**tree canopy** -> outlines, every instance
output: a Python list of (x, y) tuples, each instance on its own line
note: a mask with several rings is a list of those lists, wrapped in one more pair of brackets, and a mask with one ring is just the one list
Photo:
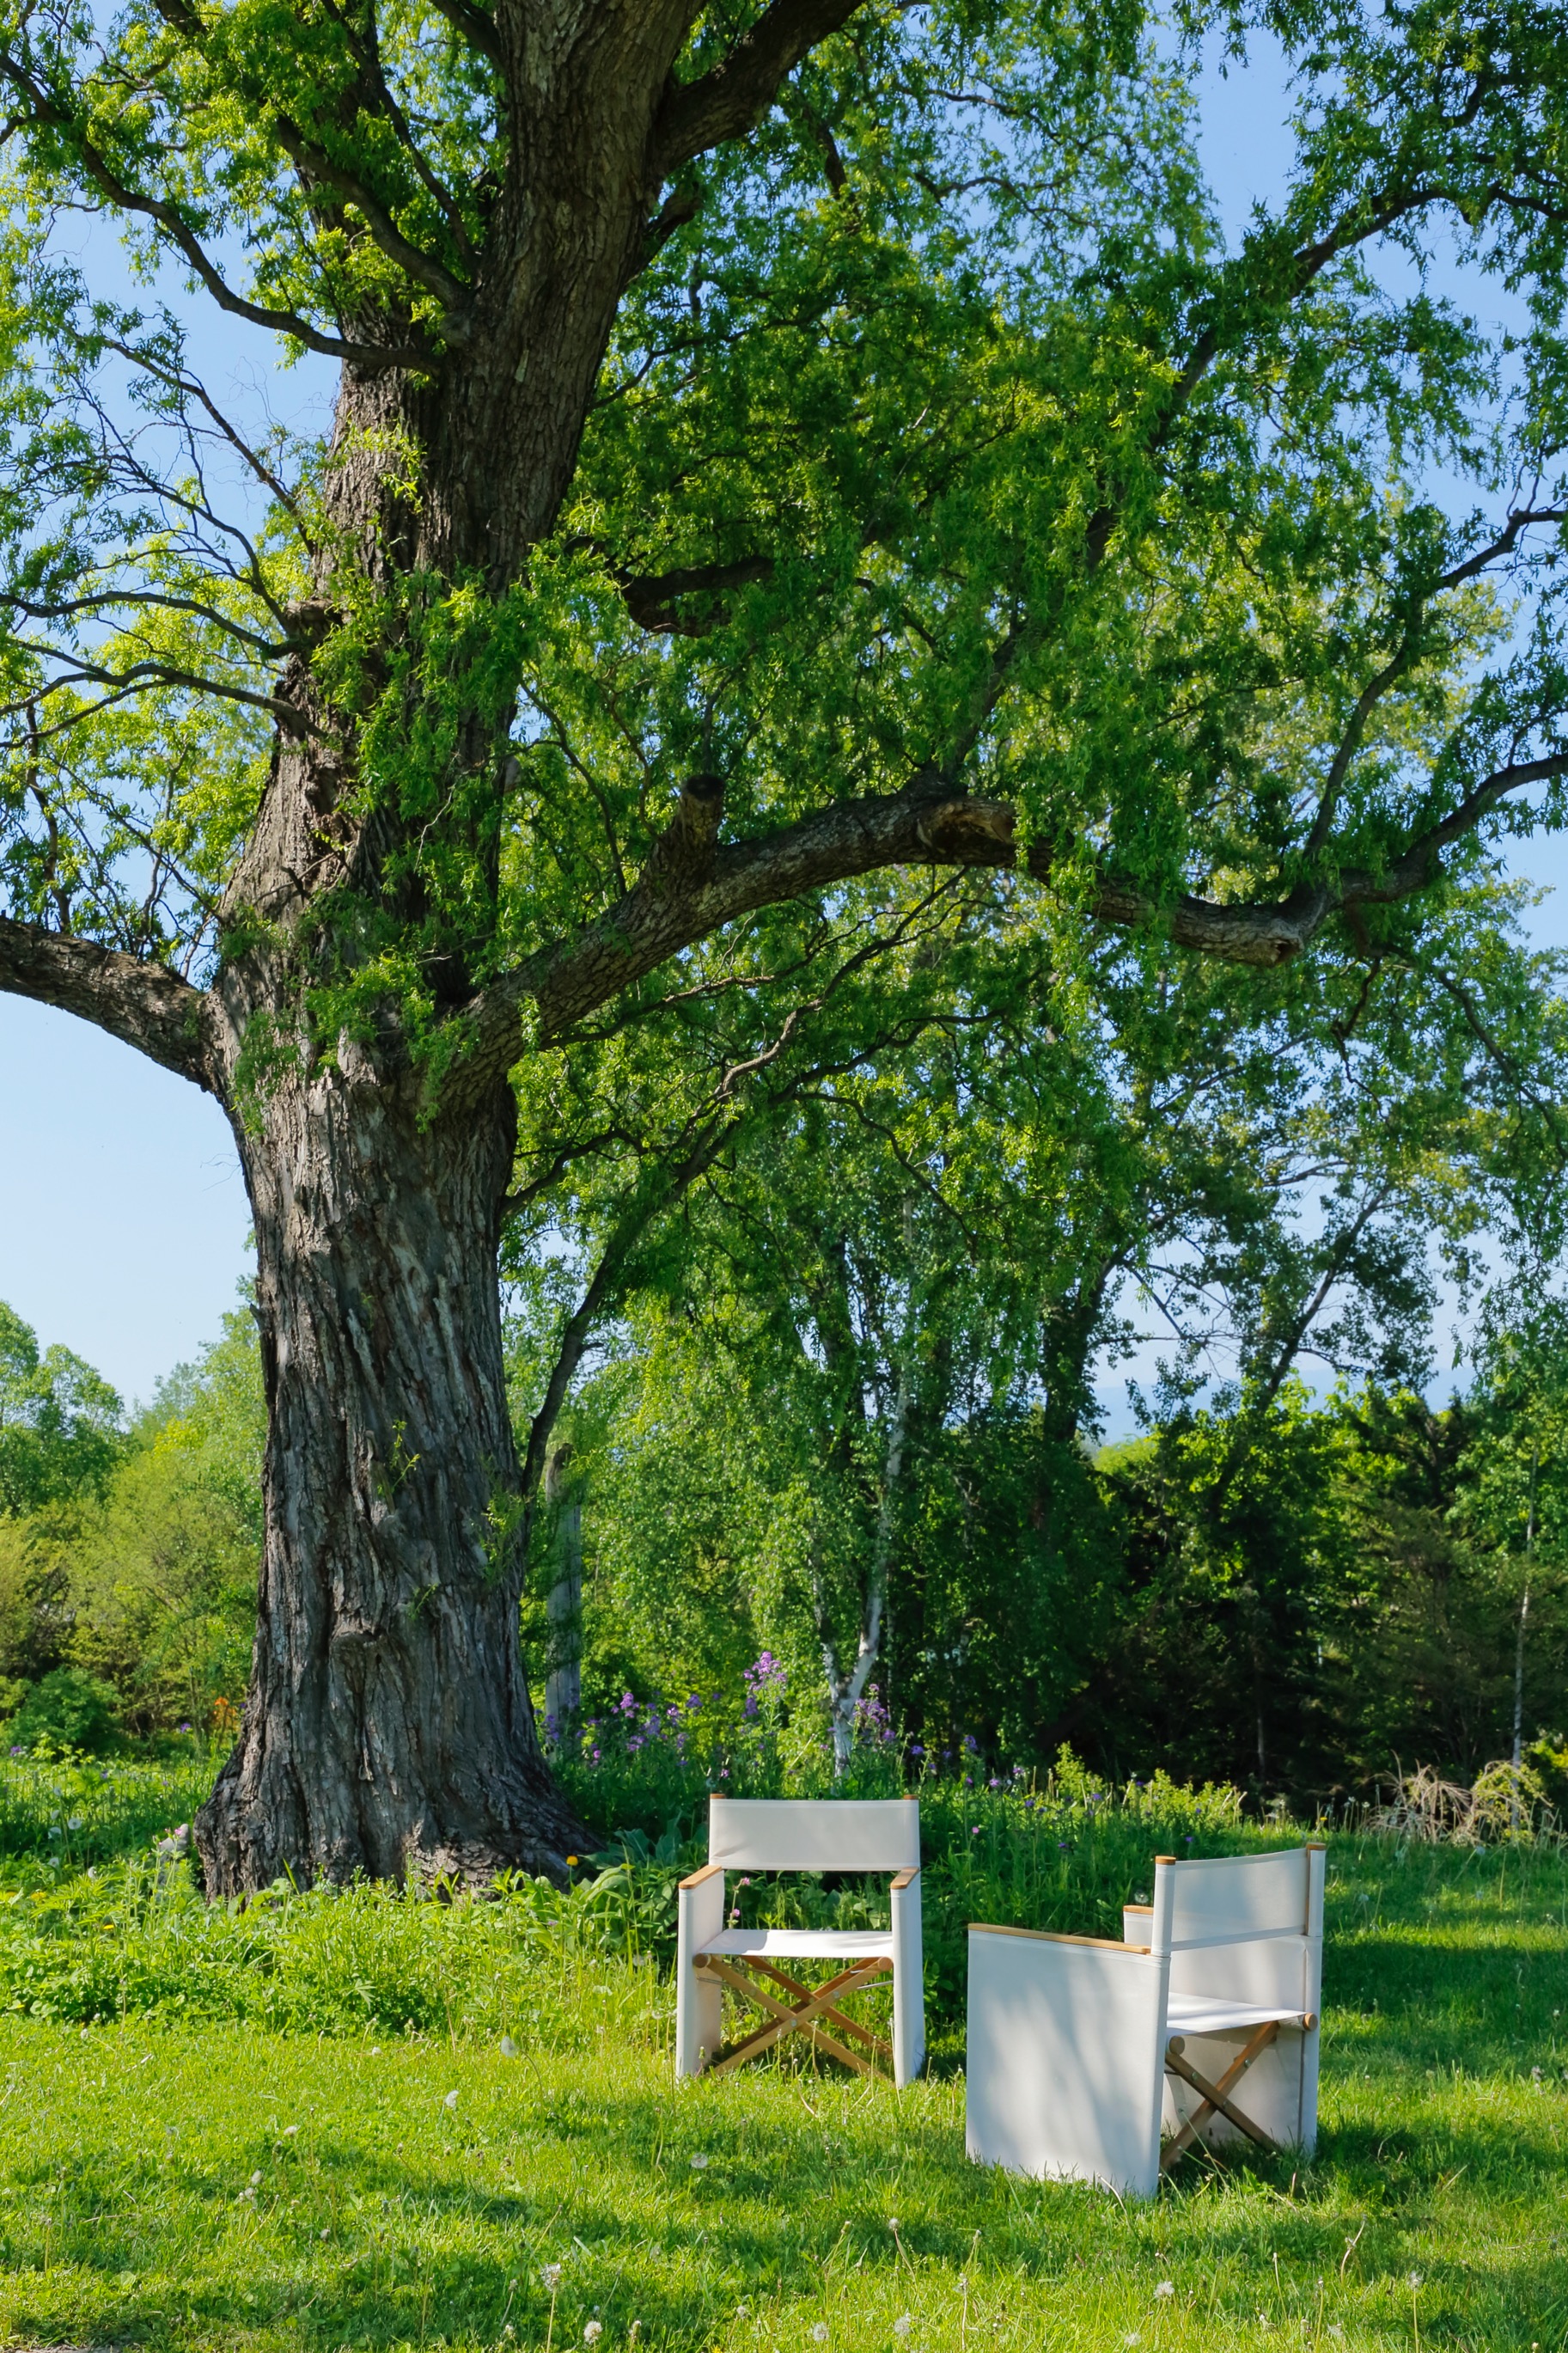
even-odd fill
[[(1568, 29), (1558, 5), (1099, 0), (134, 0), (119, 13), (14, 6), (1, 38), (6, 191), (0, 286), (0, 984), (82, 1014), (218, 1095), (233, 1119), (256, 1215), (264, 1376), (273, 1429), (257, 1678), (241, 1742), (202, 1829), (215, 1888), (318, 1871), (555, 1866), (574, 1836), (537, 1759), (514, 1622), (538, 1446), (512, 1462), (492, 1270), (505, 1223), (567, 1213), (579, 1176), (613, 1244), (603, 1290), (745, 1122), (943, 1023), (1008, 1040), (1072, 1038), (1047, 1006), (1164, 1006), (1195, 955), (1239, 968), (1237, 1018), (1267, 1021), (1294, 972), (1342, 1046), (1383, 1017), (1396, 1067), (1439, 997), (1547, 1153), (1558, 1131), (1526, 1065), (1542, 1032), (1528, 971), (1481, 914), (1500, 845), (1564, 818), (1568, 681), (1562, 653)], [(1204, 61), (1272, 43), (1290, 77), (1285, 193), (1228, 234), (1203, 174), (1194, 95)], [(285, 429), (198, 366), (200, 305), (274, 353), (339, 369), (330, 425)], [(1372, 1196), (1345, 1209), (1346, 1250), (1373, 1246)], [(939, 1078), (931, 1099), (962, 1125), (969, 1082)], [(977, 971), (1014, 947), (1006, 1006)]]

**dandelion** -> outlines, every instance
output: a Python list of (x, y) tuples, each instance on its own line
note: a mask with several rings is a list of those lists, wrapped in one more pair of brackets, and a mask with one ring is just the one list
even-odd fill
[(1153, 2293), (1156, 2299), (1168, 2299), (1173, 2297), (1175, 2292), (1173, 2283), (1169, 2280), (1163, 2280), (1156, 2284)]
[(570, 1854), (564, 1859), (569, 1866), (576, 1866), (581, 1859), (575, 1854)]
[(888, 2219), (887, 2226), (891, 2233), (897, 2234), (900, 2226), (899, 2220), (895, 2215)]
[(458, 2091), (455, 2087), (444, 2096), (443, 2105), (449, 2110), (455, 2110), (458, 2101)]
[(742, 2301), (736, 2308), (736, 2318), (744, 2319), (750, 2316), (750, 2308), (748, 2304)]
[(264, 2176), (258, 2168), (250, 2176), (250, 2182), (253, 2187), (260, 2184)]
[(898, 2316), (893, 2323), (893, 2333), (899, 2337), (906, 2337), (910, 2334), (912, 2327), (912, 2318), (910, 2314), (904, 2313)]
[(520, 2046), (510, 2034), (504, 2034), (501, 2038), (500, 2047), (501, 2057), (512, 2060), (520, 2055)]
[(584, 2343), (588, 2346), (594, 2346), (603, 2334), (603, 2323), (595, 2319), (591, 2319), (585, 2325), (584, 2330)]
[(1344, 2331), (1342, 2325), (1335, 2323), (1329, 2325), (1326, 2332), (1329, 2337), (1336, 2340), (1343, 2340)]
[(563, 2268), (561, 2263), (551, 2263), (544, 2265), (542, 2270), (542, 2278), (545, 2287), (552, 2296), (558, 2292), (561, 2283)]
[(283, 2128), (284, 2137), (290, 2137), (297, 2136), (300, 2129), (298, 2124), (290, 2124)]
[(690, 2156), (689, 2162), (691, 2169), (701, 2170), (708, 2167), (710, 2160), (707, 2155), (700, 2153), (695, 2153)]
[(826, 2323), (820, 2321), (814, 2325), (811, 2333), (814, 2343), (822, 2343), (826, 2341), (829, 2332)]
[(1142, 2340), (1138, 2332), (1128, 2332), (1123, 2338), (1123, 2345), (1130, 2348), (1138, 2346)]
[(330, 2230), (327, 2228), (323, 2228), (319, 2234), (320, 2241), (323, 2242), (327, 2241), (330, 2235)]
[(1423, 2284), (1423, 2274), (1416, 2271), (1411, 2271), (1407, 2276), (1408, 2284), (1413, 2293), (1418, 2290)]

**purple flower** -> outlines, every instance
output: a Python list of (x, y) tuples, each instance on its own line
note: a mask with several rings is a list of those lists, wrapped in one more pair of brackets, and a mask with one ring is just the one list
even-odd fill
[(977, 1824), (973, 1827), (971, 1833), (972, 1836), (977, 1836), (981, 1834), (981, 1826)]
[(910, 1756), (919, 1757), (923, 1757), (926, 1752), (921, 1744), (911, 1744)]

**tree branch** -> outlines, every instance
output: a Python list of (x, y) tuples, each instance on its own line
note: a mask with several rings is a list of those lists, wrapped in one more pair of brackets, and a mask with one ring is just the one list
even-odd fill
[(221, 309), (261, 326), (293, 337), (307, 348), (370, 372), (399, 367), (429, 367), (432, 354), (422, 345), (384, 348), (321, 332), (300, 314), (254, 303), (232, 291), (175, 206), (134, 188), (121, 179), (68, 111), (52, 99), (11, 55), (0, 52), (0, 76), (25, 98), (32, 111), (29, 121), (7, 128), (45, 126), (59, 134), (75, 149), (85, 175), (113, 206), (153, 220), (187, 261)]
[(773, 0), (757, 22), (721, 63), (692, 83), (671, 87), (655, 121), (653, 169), (658, 180), (666, 180), (683, 164), (721, 142), (742, 137), (762, 121), (785, 79), (810, 50), (847, 23), (862, 0)]
[(389, 213), (358, 176), (334, 163), (327, 152), (307, 139), (299, 126), (281, 113), (273, 120), (279, 143), (300, 173), (331, 188), (359, 211), (374, 243), (405, 274), (436, 296), (448, 315), (446, 323), (454, 339), (462, 338), (470, 295), (468, 287), (400, 233)]
[(208, 1050), (207, 996), (163, 966), (85, 940), (0, 916), (0, 989), (78, 1015), (214, 1095), (221, 1093)]
[(504, 63), (504, 53), (493, 23), (481, 8), (471, 5), (469, 0), (433, 0), (437, 10), (469, 45), (485, 57), (491, 65), (500, 69)]
[[(1048, 845), (1033, 842), (1021, 861), (1016, 845), (1016, 812), (1007, 805), (958, 793), (927, 769), (897, 795), (844, 801), (771, 834), (725, 846), (716, 843), (720, 807), (715, 779), (693, 779), (676, 818), (630, 892), (574, 936), (546, 948), (475, 998), (464, 1012), (468, 1051), (445, 1082), (444, 1101), (462, 1102), (509, 1070), (523, 1050), (522, 1008), (531, 1000), (537, 1010), (537, 1042), (545, 1045), (669, 957), (750, 913), (891, 866), (936, 865), (1020, 871), (1038, 881), (1049, 881), (1053, 858)], [(1272, 969), (1300, 955), (1332, 916), (1355, 906), (1395, 903), (1428, 886), (1442, 849), (1463, 838), (1509, 793), (1568, 772), (1568, 752), (1500, 769), (1475, 787), (1452, 814), (1421, 832), (1381, 873), (1352, 869), (1275, 902), (1224, 903), (1185, 895), (1170, 904), (1110, 873), (1100, 881), (1085, 911), (1092, 921), (1112, 926), (1162, 931), (1176, 944), (1220, 960)]]
[(762, 554), (725, 563), (679, 568), (656, 575), (616, 575), (616, 584), (632, 619), (651, 633), (700, 636), (715, 625), (712, 618), (682, 617), (673, 600), (694, 594), (717, 595), (724, 590), (769, 578), (776, 568), (773, 556)]

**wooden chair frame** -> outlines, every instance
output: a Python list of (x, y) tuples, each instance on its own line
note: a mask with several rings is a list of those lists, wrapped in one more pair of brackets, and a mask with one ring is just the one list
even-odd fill
[[(766, 1961), (752, 1957), (734, 1963), (716, 1954), (695, 1956), (693, 1967), (716, 1977), (743, 1999), (771, 2013), (770, 2022), (721, 2049), (707, 2071), (717, 2075), (761, 2056), (795, 2032), (808, 2032), (814, 2045), (853, 2071), (893, 2078), (892, 2045), (837, 2006), (843, 1998), (892, 1974), (892, 1963), (882, 1957), (854, 1964), (813, 1990)], [(863, 2041), (870, 2055), (864, 2058), (822, 2030), (822, 2020)], [(743, 1972), (749, 1968), (767, 1977), (795, 1998), (786, 2003)]]

